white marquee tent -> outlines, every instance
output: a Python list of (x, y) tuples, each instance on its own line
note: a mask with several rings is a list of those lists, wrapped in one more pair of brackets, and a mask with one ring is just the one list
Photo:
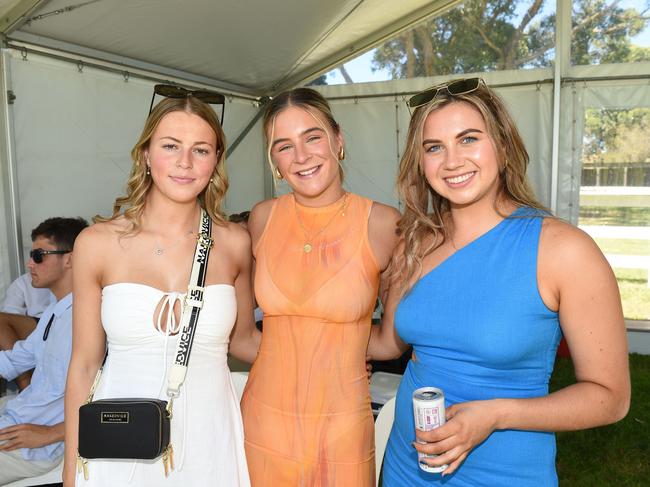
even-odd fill
[[(305, 83), (433, 15), (439, 15), (461, 2), (457, 0), (69, 0), (0, 0), (0, 32), (4, 41), (0, 63), (0, 138), (0, 193), (5, 211), (0, 213), (0, 292), (20, 271), (31, 228), (48, 216), (107, 214), (123, 188), (131, 163), (128, 155), (144, 122), (154, 83), (164, 81), (220, 90), (227, 95), (224, 127), (230, 147), (228, 170), (231, 184), (225, 204), (227, 212), (243, 211), (276, 191), (267, 168), (259, 121), (260, 99)], [(574, 66), (569, 61), (571, 26), (571, 1), (557, 0), (555, 61), (552, 68), (499, 71), (479, 74), (502, 94), (518, 122), (531, 156), (529, 172), (540, 199), (563, 217), (576, 222), (579, 196), (584, 112), (588, 107), (623, 108), (650, 106), (650, 63)], [(393, 184), (409, 118), (404, 98), (443, 79), (416, 78), (382, 82), (317, 87), (329, 98), (347, 141), (346, 186), (353, 191), (398, 206)]]

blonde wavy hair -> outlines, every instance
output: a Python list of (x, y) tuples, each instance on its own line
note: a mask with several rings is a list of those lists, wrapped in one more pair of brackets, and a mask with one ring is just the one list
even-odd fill
[(339, 161), (339, 175), (342, 183), (344, 179), (344, 169), (341, 163), (345, 156), (344, 145), (337, 153), (334, 149), (333, 142), (326, 129), (326, 125), (338, 136), (341, 132), (340, 126), (334, 117), (328, 101), (317, 91), (309, 88), (299, 87), (282, 93), (273, 98), (267, 105), (263, 119), (263, 133), (267, 148), (267, 160), (275, 181), (282, 179), (278, 169), (273, 162), (271, 154), (271, 145), (274, 137), (276, 117), (284, 110), (290, 107), (298, 107), (310, 113), (322, 129), (325, 130), (332, 155)]
[(178, 111), (182, 111), (199, 116), (210, 125), (216, 136), (217, 164), (208, 184), (198, 196), (199, 203), (216, 223), (224, 226), (226, 222), (221, 206), (228, 184), (225, 165), (225, 156), (226, 146), (225, 135), (217, 116), (209, 105), (192, 96), (182, 98), (165, 98), (156, 105), (146, 120), (141, 136), (131, 152), (133, 164), (126, 188), (126, 195), (117, 198), (114, 203), (112, 216), (108, 217), (96, 216), (93, 220), (97, 222), (105, 222), (114, 220), (121, 216), (125, 217), (131, 225), (124, 233), (129, 234), (136, 234), (140, 229), (142, 216), (145, 206), (148, 193), (153, 183), (151, 176), (147, 174), (147, 169), (145, 153), (148, 149), (151, 138), (161, 121), (167, 114)]
[(453, 96), (443, 89), (432, 101), (415, 109), (409, 125), (405, 150), (400, 162), (397, 186), (399, 196), (405, 206), (404, 214), (398, 223), (398, 232), (402, 240), (401, 250), (394, 256), (389, 269), (389, 276), (404, 296), (413, 287), (409, 283), (421, 272), (423, 259), (450, 238), (449, 229), (445, 224), (445, 218), (450, 209), (449, 202), (434, 191), (427, 181), (422, 164), (423, 129), (428, 116), (453, 103), (467, 103), (479, 112), (486, 124), (487, 131), (495, 148), (499, 170), (499, 187), (494, 209), (503, 217), (497, 206), (498, 201), (509, 200), (517, 206), (526, 206), (550, 213), (536, 198), (526, 174), (529, 156), (518, 130), (502, 99), (481, 80), (477, 89), (468, 93)]

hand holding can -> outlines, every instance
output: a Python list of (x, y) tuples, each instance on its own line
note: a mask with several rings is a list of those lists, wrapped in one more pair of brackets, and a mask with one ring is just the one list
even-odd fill
[[(413, 405), (415, 428), (421, 431), (429, 431), (439, 427), (445, 424), (446, 420), (444, 400), (444, 394), (442, 390), (434, 387), (423, 387), (414, 391), (413, 396)], [(418, 452), (418, 462), (420, 469), (432, 473), (439, 473), (444, 471), (449, 465), (444, 465), (437, 467), (433, 467), (427, 464), (424, 460), (426, 458), (435, 458), (437, 455), (422, 453)], [(424, 444), (424, 442), (417, 440), (419, 443)]]

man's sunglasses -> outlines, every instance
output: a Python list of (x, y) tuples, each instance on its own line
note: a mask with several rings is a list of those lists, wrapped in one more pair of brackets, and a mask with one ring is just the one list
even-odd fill
[(63, 254), (70, 253), (72, 250), (46, 250), (38, 248), (39, 249), (34, 249), (29, 252), (30, 258), (37, 264), (42, 263), (44, 255), (57, 254)]
[(149, 114), (151, 114), (153, 107), (156, 94), (168, 98), (185, 98), (191, 96), (196, 98), (208, 104), (217, 105), (222, 105), (220, 122), (223, 127), (225, 104), (225, 96), (219, 93), (207, 90), (189, 90), (180, 86), (165, 84), (158, 84), (154, 86), (154, 92), (150, 103)]
[(416, 108), (426, 104), (433, 100), (442, 92), (446, 92), (453, 96), (470, 93), (478, 89), (480, 85), (485, 83), (482, 78), (468, 78), (451, 81), (429, 88), (416, 94), (409, 99), (407, 103), (409, 108)]

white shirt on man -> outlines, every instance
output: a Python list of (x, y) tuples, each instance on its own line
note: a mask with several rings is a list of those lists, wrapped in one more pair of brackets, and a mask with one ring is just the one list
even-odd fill
[(0, 309), (3, 312), (24, 315), (39, 318), (47, 307), (57, 301), (49, 289), (45, 288), (33, 288), (32, 283), (31, 276), (28, 272), (15, 279), (7, 289), (4, 302)]

